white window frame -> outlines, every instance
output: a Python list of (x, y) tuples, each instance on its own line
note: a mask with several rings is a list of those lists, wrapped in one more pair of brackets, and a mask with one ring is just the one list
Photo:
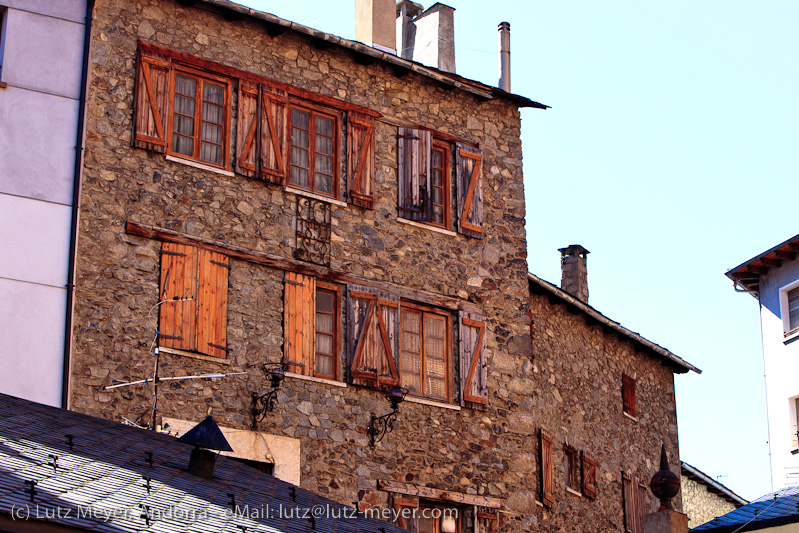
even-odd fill
[(799, 423), (799, 419), (796, 414), (799, 410), (799, 396), (794, 396), (788, 399), (789, 404), (788, 408), (789, 414), (789, 426), (790, 442), (791, 444), (790, 449), (795, 450), (799, 449), (799, 441), (797, 438), (797, 434)]
[(793, 289), (799, 288), (799, 280), (797, 280), (780, 288), (779, 291), (780, 309), (783, 326), (783, 332), (786, 340), (794, 337), (799, 334), (799, 326), (793, 330), (790, 329), (789, 305), (788, 298), (788, 292)]

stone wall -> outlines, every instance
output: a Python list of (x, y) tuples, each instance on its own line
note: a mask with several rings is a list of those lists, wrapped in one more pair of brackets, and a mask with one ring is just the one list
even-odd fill
[(689, 528), (695, 528), (718, 517), (726, 514), (736, 509), (741, 506), (731, 502), (718, 494), (710, 492), (705, 484), (683, 475), (681, 478), (681, 492), (683, 503), (683, 511), (688, 515), (689, 523), (688, 521)]

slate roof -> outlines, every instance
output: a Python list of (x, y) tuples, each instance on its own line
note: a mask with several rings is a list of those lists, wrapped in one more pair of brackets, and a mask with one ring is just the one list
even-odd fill
[(725, 533), (755, 531), (771, 527), (794, 523), (799, 523), (799, 485), (768, 494), (750, 503), (691, 530), (691, 532), (702, 532)]
[[(168, 533), (186, 532), (285, 533), (408, 533), (393, 524), (355, 514), (353, 509), (278, 479), (227, 457), (218, 456), (214, 480), (189, 475), (185, 470), (193, 447), (179, 442), (173, 437), (0, 394), (0, 530), (15, 529), (11, 517), (44, 520), (53, 526), (65, 526), (86, 531)], [(309, 515), (320, 508), (322, 515), (312, 520)], [(30, 495), (30, 481), (35, 481), (33, 501)], [(308, 518), (296, 516), (308, 509)], [(234, 505), (239, 507), (240, 513), (232, 513)]]

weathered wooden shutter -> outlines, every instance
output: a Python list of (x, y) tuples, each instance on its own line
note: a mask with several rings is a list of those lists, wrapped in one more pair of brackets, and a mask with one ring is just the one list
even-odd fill
[(457, 196), (458, 232), (475, 237), (482, 238), (483, 208), (482, 177), (482, 155), (479, 149), (459, 144), (457, 148), (456, 168)]
[(623, 411), (632, 416), (636, 416), (637, 411), (636, 406), (636, 380), (623, 373), (622, 380)]
[(399, 330), (400, 318), (399, 299), (371, 288), (352, 285), (348, 287), (347, 316), (349, 351), (348, 349), (349, 377), (353, 383), (380, 388), (384, 385), (398, 385), (397, 359), (399, 352)]
[(348, 174), (350, 182), (349, 198), (350, 202), (361, 207), (372, 209), (374, 205), (375, 165), (375, 123), (372, 117), (354, 112), (350, 112), (348, 118)]
[(425, 221), (431, 220), (432, 216), (431, 187), (430, 183), (431, 175), (430, 168), (432, 144), (432, 133), (428, 131), (409, 128), (399, 128), (398, 147), (399, 216), (410, 220)]
[(158, 338), (159, 346), (192, 351), (196, 351), (196, 322), (198, 289), (197, 284), (199, 251), (196, 247), (164, 242), (161, 253), (161, 275), (159, 301), (166, 301), (159, 306), (159, 329)]
[(133, 146), (162, 153), (166, 152), (170, 86), (170, 62), (168, 58), (139, 50), (135, 95), (134, 128)]
[(499, 523), (499, 517), (497, 512), (489, 512), (478, 510), (476, 514), (476, 520), (475, 533), (495, 533), (498, 531)]
[(541, 493), (542, 503), (547, 507), (554, 505), (553, 484), (553, 441), (551, 435), (542, 429), (540, 431), (540, 445), (541, 487)]
[(228, 352), (226, 337), (229, 258), (222, 254), (202, 249), (199, 252), (199, 272), (197, 314), (197, 351), (215, 357), (225, 358)]
[(239, 84), (237, 133), (237, 145), (236, 172), (251, 177), (255, 177), (257, 172), (258, 148), (257, 150), (258, 131), (259, 85), (245, 80), (241, 80)]
[(262, 85), (261, 90), (260, 156), (261, 162), (261, 177), (268, 182), (281, 185), (285, 182), (286, 170), (286, 141), (287, 117), (286, 94), (284, 90)]
[(411, 496), (406, 496), (392, 495), (392, 507), (396, 517), (396, 524), (400, 527), (412, 531), (418, 531), (418, 518), (417, 511), (419, 507), (418, 498)]
[(646, 499), (647, 489), (644, 483), (639, 479), (629, 474), (622, 473), (623, 487), (624, 509), (625, 532), (630, 533), (643, 533), (643, 527), (644, 517), (647, 513), (647, 504)]
[(597, 492), (597, 481), (596, 474), (597, 464), (594, 459), (583, 452), (582, 455), (582, 491), (585, 496), (591, 499), (595, 499)]
[(482, 404), (487, 404), (488, 394), (487, 382), (488, 366), (486, 359), (485, 342), (485, 322), (483, 316), (476, 313), (461, 312), (459, 319), (459, 333), (460, 345), (459, 356), (460, 362), (461, 396), (463, 401)]
[(284, 307), (284, 356), (290, 372), (312, 376), (314, 367), (313, 362), (314, 354), (315, 318), (315, 278), (291, 272), (285, 272)]

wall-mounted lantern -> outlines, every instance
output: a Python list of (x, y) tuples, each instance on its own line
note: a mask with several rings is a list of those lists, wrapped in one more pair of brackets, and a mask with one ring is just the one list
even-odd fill
[(252, 416), (252, 427), (255, 428), (259, 422), (263, 420), (267, 412), (272, 412), (277, 401), (277, 396), (285, 376), (286, 365), (282, 362), (277, 363), (265, 363), (261, 365), (261, 369), (271, 386), (272, 389), (260, 395), (254, 392), (252, 394), (251, 412)]
[(408, 388), (398, 387), (390, 387), (385, 390), (385, 397), (389, 402), (392, 409), (390, 413), (377, 417), (372, 413), (367, 430), (370, 440), (370, 447), (374, 448), (377, 442), (381, 441), (387, 433), (393, 431), (393, 425), (397, 418), (399, 408), (399, 404), (403, 402), (408, 392)]

